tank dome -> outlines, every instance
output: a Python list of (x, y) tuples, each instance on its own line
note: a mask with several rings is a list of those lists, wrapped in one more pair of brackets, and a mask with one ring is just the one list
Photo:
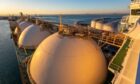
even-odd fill
[(119, 21), (113, 21), (115, 22), (111, 22), (103, 25), (103, 30), (113, 32), (118, 32), (118, 27)]
[(16, 27), (14, 34), (16, 35), (20, 35), (23, 30), (27, 27), (32, 24), (33, 23), (31, 23), (27, 21), (23, 21), (19, 23), (18, 26), (19, 27)]
[(105, 31), (108, 31), (113, 32), (114, 30), (112, 26), (108, 24), (105, 24), (103, 27), (104, 32)]
[(91, 22), (91, 27), (94, 28), (95, 28), (96, 24), (96, 21), (94, 20), (92, 21)]
[(106, 73), (107, 69), (105, 59), (101, 51), (98, 46), (93, 40), (89, 39), (83, 39), (75, 37), (73, 37), (61, 36), (60, 34), (56, 33), (47, 38), (39, 45), (32, 58), (30, 62), (30, 65), (28, 65), (28, 74), (31, 80), (31, 82), (38, 84), (102, 84), (106, 77)]
[(101, 30), (103, 26), (103, 25), (102, 21), (97, 21), (95, 27), (95, 29), (97, 29)]
[(41, 42), (47, 37), (51, 34), (46, 30), (42, 30), (40, 26), (33, 24), (29, 26), (21, 33), (21, 34), (19, 38), (18, 43), (19, 47), (22, 47), (28, 49), (35, 49), (40, 43)]

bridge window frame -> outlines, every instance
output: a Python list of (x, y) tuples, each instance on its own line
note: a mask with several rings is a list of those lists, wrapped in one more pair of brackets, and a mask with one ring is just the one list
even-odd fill
[(140, 9), (132, 9), (131, 11), (131, 15), (140, 15)]

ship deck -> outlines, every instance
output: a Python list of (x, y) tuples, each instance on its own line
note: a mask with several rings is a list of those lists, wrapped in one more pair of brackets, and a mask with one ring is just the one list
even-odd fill
[(27, 68), (26, 65), (27, 67), (26, 62), (27, 64), (26, 60), (28, 60), (26, 58), (31, 56), (33, 54), (34, 50), (31, 50), (19, 49), (17, 45), (16, 47), (16, 44), (14, 44), (17, 58), (18, 62), (19, 70), (20, 70), (20, 74), (22, 82), (22, 84), (30, 84), (30, 83), (27, 73)]
[(122, 45), (122, 49), (121, 47), (120, 49), (110, 64), (109, 67), (110, 68), (116, 71), (120, 71), (122, 68), (122, 64), (126, 55), (127, 55), (127, 50), (128, 52), (129, 45), (131, 41), (131, 40), (132, 39), (128, 38), (127, 39), (123, 46)]

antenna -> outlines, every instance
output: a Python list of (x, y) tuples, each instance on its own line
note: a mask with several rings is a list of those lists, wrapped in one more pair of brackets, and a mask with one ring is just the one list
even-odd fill
[(23, 18), (23, 16), (24, 16), (22, 12), (20, 12), (20, 17)]
[(59, 25), (59, 31), (60, 33), (63, 29), (62, 18), (61, 14), (59, 17), (60, 22)]
[(20, 17), (23, 21), (25, 19), (24, 15), (21, 11), (20, 13)]
[(20, 16), (23, 16), (23, 14), (24, 13), (20, 12)]

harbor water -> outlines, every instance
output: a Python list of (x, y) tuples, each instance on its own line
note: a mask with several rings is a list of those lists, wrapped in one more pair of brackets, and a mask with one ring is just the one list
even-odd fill
[(12, 39), (10, 39), (10, 30), (8, 21), (4, 20), (0, 20), (0, 84), (21, 84), (20, 77), (19, 73), (18, 64), (15, 51)]

